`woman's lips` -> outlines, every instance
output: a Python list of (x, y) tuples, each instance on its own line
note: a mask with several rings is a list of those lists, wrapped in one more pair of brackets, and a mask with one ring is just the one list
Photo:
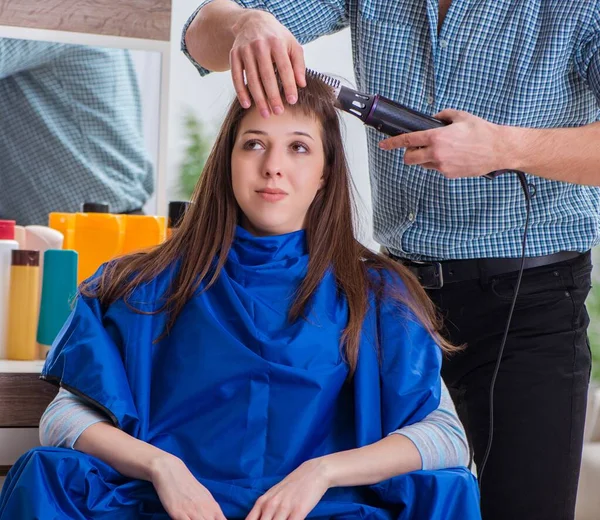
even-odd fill
[(275, 189), (265, 189), (263, 190), (258, 190), (257, 193), (260, 197), (269, 202), (276, 202), (281, 200), (287, 196), (287, 193), (281, 190)]

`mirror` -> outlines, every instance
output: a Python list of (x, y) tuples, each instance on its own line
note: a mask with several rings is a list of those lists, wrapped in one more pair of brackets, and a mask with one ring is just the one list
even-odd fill
[(48, 212), (78, 212), (83, 202), (108, 202), (114, 213), (143, 212), (156, 215), (160, 209), (157, 201), (161, 122), (160, 100), (162, 83), (162, 53), (149, 50), (133, 50), (57, 42), (0, 37), (0, 112), (2, 119), (0, 134), (0, 218), (16, 220), (19, 225), (48, 224)]

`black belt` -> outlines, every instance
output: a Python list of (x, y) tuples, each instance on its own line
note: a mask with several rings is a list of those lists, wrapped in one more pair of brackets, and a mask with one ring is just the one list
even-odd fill
[[(427, 289), (440, 289), (446, 284), (491, 277), (519, 271), (521, 266), (521, 258), (492, 258), (457, 260), (434, 262), (423, 262), (409, 260), (390, 254), (391, 258), (400, 262), (405, 266), (416, 276), (423, 287)], [(524, 262), (524, 270), (565, 261), (575, 258), (585, 253), (568, 251), (537, 257), (525, 257)]]

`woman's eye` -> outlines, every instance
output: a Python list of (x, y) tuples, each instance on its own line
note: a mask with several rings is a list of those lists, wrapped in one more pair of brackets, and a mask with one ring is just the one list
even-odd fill
[(261, 148), (262, 146), (260, 142), (258, 141), (252, 140), (246, 142), (243, 147), (248, 150), (256, 150)]
[(302, 143), (297, 142), (297, 143), (292, 144), (292, 148), (295, 152), (302, 153), (306, 153), (308, 152), (308, 148)]

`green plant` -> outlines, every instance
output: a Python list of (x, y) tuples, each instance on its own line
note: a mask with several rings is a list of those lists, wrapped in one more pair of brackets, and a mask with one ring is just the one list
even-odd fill
[(207, 136), (203, 123), (189, 110), (184, 118), (184, 122), (188, 143), (186, 148), (185, 155), (180, 167), (178, 187), (178, 194), (186, 200), (191, 198), (194, 189), (197, 182), (200, 177), (212, 146), (212, 140)]
[(592, 355), (592, 379), (600, 382), (600, 286), (593, 286), (586, 301), (586, 305), (590, 318), (590, 324), (588, 330), (588, 334)]

